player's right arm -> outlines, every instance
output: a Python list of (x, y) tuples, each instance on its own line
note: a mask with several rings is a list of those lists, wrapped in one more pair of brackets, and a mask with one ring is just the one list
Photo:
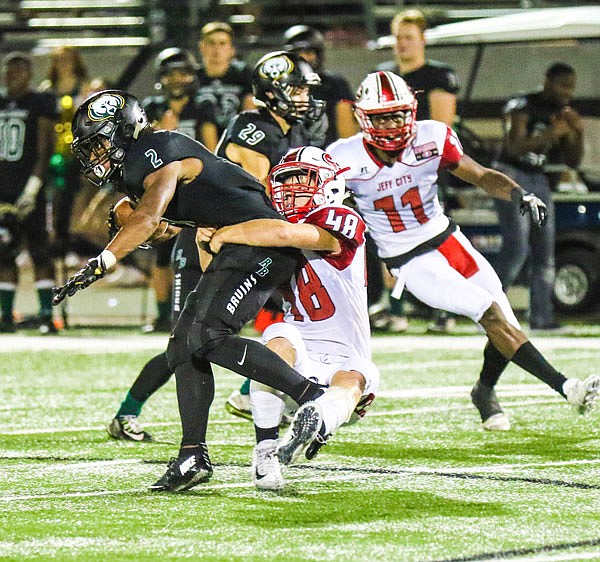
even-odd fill
[(315, 225), (303, 223), (290, 223), (283, 220), (273, 219), (258, 219), (224, 227), (216, 231), (210, 242), (211, 251), (217, 253), (225, 243), (265, 247), (293, 247), (308, 250), (324, 251), (332, 253), (339, 253), (341, 249), (340, 241), (331, 233)]

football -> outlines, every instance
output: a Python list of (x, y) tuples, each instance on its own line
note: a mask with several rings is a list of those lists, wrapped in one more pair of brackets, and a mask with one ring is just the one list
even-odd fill
[[(114, 226), (118, 229), (125, 225), (134, 211), (135, 209), (135, 203), (128, 197), (123, 197), (114, 205)], [(161, 220), (159, 226), (146, 242), (147, 244), (159, 243), (167, 240), (178, 234), (182, 230), (178, 227), (171, 225), (165, 220)]]

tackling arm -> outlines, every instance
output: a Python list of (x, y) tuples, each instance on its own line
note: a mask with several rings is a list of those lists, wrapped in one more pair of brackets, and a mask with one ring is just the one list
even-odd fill
[(292, 247), (309, 250), (317, 250), (337, 253), (341, 251), (341, 246), (339, 240), (329, 232), (317, 226), (303, 223), (290, 223), (276, 219), (257, 219), (251, 221), (221, 228), (212, 237), (210, 243), (211, 252), (217, 253), (223, 244), (227, 243), (266, 247)]

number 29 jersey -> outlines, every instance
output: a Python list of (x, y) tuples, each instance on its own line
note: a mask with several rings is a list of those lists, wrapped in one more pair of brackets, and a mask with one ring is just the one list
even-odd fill
[(290, 287), (283, 291), (285, 314), (284, 321), (297, 327), (310, 353), (320, 353), (350, 357), (357, 356), (367, 359), (371, 358), (370, 330), (367, 300), (364, 241), (365, 223), (354, 210), (343, 206), (322, 206), (307, 215), (304, 222), (318, 226), (330, 232), (340, 240), (341, 250), (337, 255), (328, 252), (304, 250)]
[(344, 175), (347, 187), (352, 191), (359, 211), (366, 223), (370, 233), (377, 245), (379, 257), (386, 258), (402, 255), (444, 231), (449, 226), (449, 218), (445, 216), (438, 197), (438, 170), (455, 167), (463, 156), (463, 150), (459, 140), (453, 130), (442, 122), (428, 120), (417, 122), (417, 131), (414, 139), (392, 166), (387, 166), (368, 150), (361, 134), (337, 141), (328, 147), (327, 152), (343, 167), (351, 167)]

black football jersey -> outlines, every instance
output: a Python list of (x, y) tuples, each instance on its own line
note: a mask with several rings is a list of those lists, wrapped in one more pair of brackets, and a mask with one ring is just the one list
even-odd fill
[(428, 60), (425, 65), (414, 71), (403, 74), (401, 73), (397, 64), (395, 61), (389, 61), (378, 66), (377, 70), (391, 71), (401, 76), (414, 92), (416, 92), (418, 103), (417, 116), (417, 120), (426, 120), (431, 118), (428, 96), (427, 94), (434, 90), (442, 90), (455, 95), (459, 90), (459, 82), (456, 73), (449, 65), (436, 61)]
[(30, 92), (18, 99), (10, 99), (4, 94), (0, 95), (0, 176), (2, 180), (0, 184), (0, 191), (3, 200), (10, 200), (18, 197), (31, 173), (38, 155), (38, 121), (40, 117), (57, 119), (56, 98), (50, 93)]
[[(179, 117), (178, 131), (195, 139), (197, 138), (201, 124), (208, 122), (216, 123), (215, 107), (208, 101), (200, 102), (196, 100), (192, 100), (185, 105)], [(144, 108), (150, 122), (158, 122), (169, 108), (168, 99), (164, 96), (152, 96), (143, 100), (141, 104)]]
[(266, 108), (256, 110), (244, 111), (233, 118), (220, 140), (217, 150), (218, 155), (226, 158), (225, 151), (228, 144), (233, 143), (262, 154), (268, 158), (272, 167), (277, 164), (285, 153), (290, 149), (305, 145), (308, 141), (305, 129), (300, 124), (294, 124), (285, 134)]
[(123, 164), (123, 189), (128, 195), (137, 200), (143, 195), (143, 182), (147, 175), (172, 162), (190, 158), (199, 158), (203, 163), (203, 168), (199, 175), (190, 183), (177, 185), (174, 196), (163, 216), (171, 223), (186, 226), (205, 226), (218, 227), (261, 218), (285, 219), (274, 209), (262, 186), (255, 178), (238, 166), (212, 153), (200, 143), (181, 133), (174, 131), (152, 131), (141, 136), (128, 151)]
[(328, 126), (324, 146), (327, 146), (338, 139), (337, 132), (337, 119), (336, 110), (337, 104), (341, 101), (346, 101), (353, 102), (355, 98), (349, 83), (342, 75), (330, 72), (326, 70), (319, 74), (321, 78), (321, 84), (315, 88), (312, 94), (315, 99), (320, 99), (326, 101), (326, 112), (328, 119)]
[(208, 101), (214, 106), (217, 126), (219, 135), (224, 131), (230, 121), (241, 109), (243, 98), (252, 92), (251, 70), (241, 61), (233, 60), (225, 74), (219, 78), (209, 77), (204, 69), (200, 68), (198, 75), (199, 84), (195, 100), (200, 103)]

